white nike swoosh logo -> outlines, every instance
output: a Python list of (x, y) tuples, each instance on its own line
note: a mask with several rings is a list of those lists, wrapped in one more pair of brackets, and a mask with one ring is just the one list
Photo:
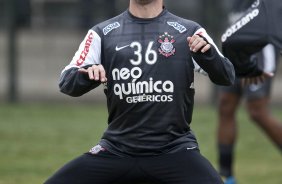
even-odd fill
[(191, 150), (197, 148), (196, 146), (192, 147), (189, 148), (188, 146), (187, 150)]
[(259, 85), (250, 85), (249, 87), (250, 91), (254, 91), (253, 92), (258, 90), (263, 86), (261, 85), (257, 84)]
[(116, 46), (115, 50), (118, 51), (119, 51), (131, 45), (126, 45), (121, 47)]

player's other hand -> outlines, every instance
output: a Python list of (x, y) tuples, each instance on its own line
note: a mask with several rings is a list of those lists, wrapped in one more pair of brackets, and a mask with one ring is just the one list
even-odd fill
[(204, 53), (210, 49), (211, 47), (211, 45), (202, 37), (198, 35), (193, 35), (192, 37), (188, 37), (187, 39), (190, 49), (192, 52), (196, 52), (201, 51), (203, 53)]
[(88, 69), (82, 68), (81, 68), (78, 70), (79, 72), (88, 73), (89, 79), (92, 80), (99, 81), (103, 83), (107, 81), (106, 74), (104, 67), (101, 65), (93, 65), (87, 68)]
[(271, 78), (275, 75), (274, 74), (269, 72), (265, 72), (261, 75), (256, 77), (242, 78), (241, 81), (242, 86), (246, 86), (252, 84), (256, 84), (263, 83), (267, 78)]

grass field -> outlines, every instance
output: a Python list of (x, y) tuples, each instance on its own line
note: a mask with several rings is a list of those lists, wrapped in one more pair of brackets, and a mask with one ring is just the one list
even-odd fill
[[(0, 110), (0, 184), (40, 184), (58, 168), (71, 159), (89, 150), (89, 148), (97, 143), (106, 126), (107, 115), (105, 106), (101, 105), (53, 105), (49, 104), (39, 105), (11, 105), (1, 104)], [(280, 152), (276, 149), (262, 132), (255, 125), (251, 124), (242, 108), (239, 113), (240, 129), (240, 134), (236, 151), (236, 173), (240, 184), (282, 184), (282, 160)], [(197, 136), (200, 146), (202, 154), (206, 156), (213, 164), (216, 168), (216, 147), (215, 143), (216, 113), (214, 107), (199, 107), (195, 109), (192, 127)], [(274, 109), (274, 114), (282, 120), (281, 106)]]

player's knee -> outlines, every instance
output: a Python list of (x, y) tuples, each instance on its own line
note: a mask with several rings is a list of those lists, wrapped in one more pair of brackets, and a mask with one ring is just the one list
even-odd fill
[(232, 107), (234, 106), (227, 103), (222, 102), (222, 103), (219, 104), (218, 113), (219, 111), (219, 116), (222, 118), (226, 118), (231, 119), (235, 118), (235, 115), (236, 111), (234, 107)]
[(218, 103), (219, 107), (218, 105), (219, 116), (223, 118), (228, 118), (232, 119), (236, 117), (235, 116), (237, 106), (237, 102), (232, 98), (226, 95), (222, 95), (219, 100), (219, 105)]
[(263, 119), (265, 115), (265, 113), (259, 110), (253, 109), (249, 109), (249, 116), (251, 120), (257, 123), (260, 123)]

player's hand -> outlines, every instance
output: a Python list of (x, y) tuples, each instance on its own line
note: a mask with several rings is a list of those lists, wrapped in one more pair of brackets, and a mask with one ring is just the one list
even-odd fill
[(193, 35), (192, 37), (188, 37), (187, 40), (191, 51), (194, 52), (198, 52), (200, 49), (202, 53), (204, 53), (210, 49), (211, 47), (211, 45), (201, 37), (198, 35)]
[(263, 83), (267, 78), (271, 78), (275, 75), (273, 73), (265, 72), (261, 75), (256, 77), (248, 78), (242, 78), (241, 81), (242, 86), (246, 86), (252, 84), (256, 84)]
[(103, 83), (107, 81), (106, 74), (104, 67), (101, 65), (93, 65), (87, 68), (88, 69), (82, 68), (81, 68), (78, 70), (79, 72), (88, 73), (89, 79), (92, 80), (99, 81)]

